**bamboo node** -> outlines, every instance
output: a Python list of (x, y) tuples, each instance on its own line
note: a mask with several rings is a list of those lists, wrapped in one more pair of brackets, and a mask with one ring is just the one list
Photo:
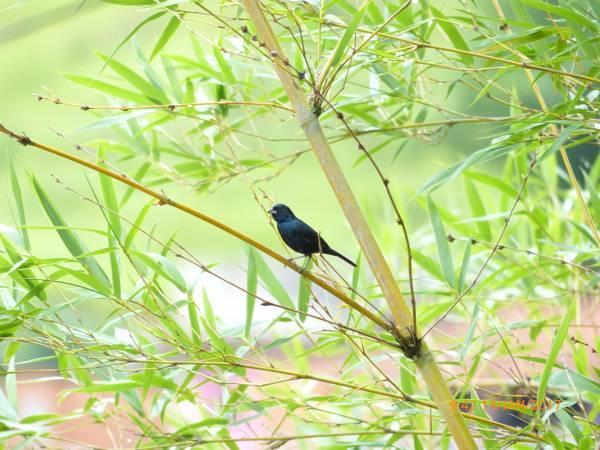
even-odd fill
[(414, 331), (412, 326), (407, 327), (407, 334), (402, 334), (396, 326), (391, 326), (390, 331), (393, 336), (398, 343), (400, 349), (406, 357), (414, 361), (418, 360), (422, 355), (421, 349), (422, 339), (417, 336)]

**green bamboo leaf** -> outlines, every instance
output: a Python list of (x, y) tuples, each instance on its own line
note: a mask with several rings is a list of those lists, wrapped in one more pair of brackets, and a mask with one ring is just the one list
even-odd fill
[(0, 232), (0, 239), (12, 264), (12, 266), (7, 270), (8, 275), (20, 285), (24, 287), (28, 292), (35, 291), (37, 296), (42, 300), (46, 300), (47, 297), (43, 289), (38, 289), (40, 282), (35, 281), (36, 277), (28, 267), (30, 264), (31, 258), (22, 256), (12, 242), (7, 238), (5, 232)]
[[(467, 198), (471, 211), (475, 218), (481, 218), (487, 216), (484, 204), (474, 184), (467, 178), (464, 178), (464, 184)], [(492, 240), (492, 234), (490, 225), (488, 220), (476, 221), (481, 237), (488, 242)]]
[(512, 144), (499, 147), (495, 145), (480, 150), (470, 155), (463, 160), (440, 172), (425, 183), (417, 192), (417, 194), (430, 193), (445, 183), (455, 178), (463, 172), (463, 171), (476, 164), (482, 164), (494, 160), (511, 152), (514, 146)]
[(143, 5), (155, 5), (157, 2), (154, 0), (100, 0), (106, 3), (108, 3), (128, 6)]
[(352, 39), (355, 34), (357, 29), (362, 21), (364, 15), (370, 0), (365, 0), (353, 17), (352, 20), (346, 29), (341, 39), (339, 40), (334, 49), (330, 67), (335, 68), (340, 61), (342, 57), (346, 52)]
[(159, 1), (154, 1), (153, 6), (146, 9), (150, 10), (157, 9), (162, 9), (189, 2), (189, 0), (157, 0)]
[(189, 287), (176, 265), (163, 255), (152, 252), (143, 252), (131, 249), (131, 254), (142, 261), (144, 265), (149, 266), (156, 273), (170, 281), (182, 292), (187, 293), (189, 289)]
[(550, 3), (538, 0), (521, 0), (521, 2), (536, 9), (561, 16), (571, 21), (588, 28), (592, 31), (596, 32), (600, 31), (599, 27), (596, 23), (577, 11), (577, 8), (567, 8)]
[(109, 59), (109, 57), (100, 53), (96, 53), (112, 70), (140, 92), (141, 94), (154, 103), (168, 103), (168, 100), (164, 93), (161, 89), (150, 82), (125, 65), (114, 59)]
[[(223, 427), (218, 431), (217, 435), (226, 441), (225, 444), (229, 450), (240, 450), (240, 448), (232, 437), (227, 427)], [(255, 401), (252, 405), (253, 409), (260, 411), (262, 410)]]
[(580, 125), (575, 125), (565, 128), (559, 136), (552, 144), (542, 155), (539, 160), (540, 163), (550, 156), (557, 152), (565, 143), (569, 138), (573, 132), (580, 128)]
[(79, 357), (75, 355), (69, 355), (68, 357), (71, 376), (84, 386), (89, 386), (93, 385), (94, 381), (91, 376), (89, 372), (85, 367), (86, 365), (84, 361)]
[(376, 24), (381, 23), (383, 23), (385, 20), (380, 7), (377, 3), (378, 2), (369, 2), (368, 7), (369, 15), (372, 23)]
[(479, 182), (495, 188), (505, 194), (512, 199), (516, 198), (517, 190), (497, 177), (492, 176), (484, 173), (466, 170), (464, 173), (465, 176), (473, 179)]
[[(470, 49), (455, 25), (447, 19), (447, 15), (432, 6), (428, 6), (436, 19), (438, 25), (448, 37), (454, 46), (455, 47), (461, 50), (470, 51)], [(460, 56), (465, 65), (472, 66), (473, 64), (473, 56), (461, 54)]]
[(544, 436), (550, 443), (555, 450), (564, 450), (564, 446), (560, 440), (551, 430), (547, 430)]
[(32, 175), (31, 177), (35, 191), (46, 214), (55, 227), (58, 234), (65, 246), (69, 251), (90, 273), (98, 282), (106, 287), (110, 287), (109, 279), (103, 270), (93, 257), (89, 256), (84, 256), (88, 251), (79, 237), (75, 232), (70, 229), (36, 178)]
[[(141, 165), (134, 175), (133, 179), (139, 182), (141, 182), (147, 174), (150, 169), (152, 165), (150, 162), (146, 162)], [(123, 206), (126, 204), (136, 190), (132, 186), (128, 186), (121, 200), (120, 204)]]
[(5, 376), (5, 387), (8, 400), (14, 411), (19, 412), (18, 391), (17, 385), (17, 381), (15, 369), (15, 357), (13, 356), (9, 361), (7, 368), (7, 372), (8, 372)]
[[(165, 73), (169, 82), (172, 91), (175, 98), (178, 103), (189, 103), (184, 100), (184, 96), (182, 88), (182, 82), (179, 78), (177, 71), (177, 67), (173, 64), (172, 60), (165, 56), (161, 54), (161, 62)], [(189, 108), (185, 108), (186, 112), (190, 110)]]
[(142, 207), (132, 226), (125, 239), (124, 243), (124, 247), (125, 251), (129, 251), (132, 247), (133, 242), (141, 227), (147, 215), (154, 204), (155, 204), (153, 200)]
[(230, 392), (229, 398), (224, 406), (225, 410), (237, 409), (238, 403), (250, 385), (245, 384), (241, 384), (234, 388), (232, 392)]
[(218, 425), (226, 425), (230, 422), (226, 418), (218, 417), (212, 417), (184, 426), (176, 431), (176, 436), (194, 436), (200, 434), (208, 427)]
[(114, 56), (123, 46), (127, 42), (143, 27), (147, 24), (163, 16), (167, 11), (161, 11), (146, 18), (136, 25), (117, 46), (113, 51), (108, 58), (107, 62), (105, 62), (100, 72), (101, 73), (103, 72), (106, 66), (108, 61), (112, 60)]
[[(64, 417), (60, 414), (52, 413), (46, 413), (44, 414), (35, 414), (30, 416), (24, 417), (21, 421), (21, 423), (30, 424), (38, 422), (48, 422), (52, 420), (53, 424), (62, 422)], [(27, 449), (25, 448), (29, 448), (26, 445), (21, 447), (17, 446), (14, 450)]]
[[(114, 290), (114, 294), (117, 298), (121, 298), (121, 266), (118, 251), (117, 253), (118, 244), (121, 239), (122, 230), (121, 227), (121, 222), (119, 214), (119, 207), (112, 179), (104, 174), (99, 174), (99, 178), (105, 207), (102, 211), (109, 225), (109, 229), (108, 246), (114, 250), (109, 253), (109, 257), (111, 269), (111, 277)], [(100, 160), (98, 164), (103, 165), (101, 162), (104, 158), (104, 152), (100, 151), (98, 154)]]
[(430, 218), (432, 225), (436, 242), (440, 264), (444, 278), (449, 285), (454, 288), (455, 286), (455, 278), (453, 264), (447, 238), (440, 216), (434, 203), (429, 196), (427, 198)]
[(203, 297), (204, 315), (201, 319), (205, 330), (207, 334), (212, 347), (219, 352), (227, 355), (234, 354), (233, 350), (221, 335), (218, 330), (211, 304), (205, 291), (203, 291)]
[(93, 293), (97, 294), (97, 297), (106, 297), (111, 295), (110, 286), (108, 286), (86, 271), (73, 269), (59, 265), (55, 266), (83, 283), (83, 286), (80, 287), (88, 290)]
[(354, 300), (356, 299), (358, 290), (358, 286), (360, 278), (360, 271), (362, 263), (362, 251), (360, 251), (356, 261), (356, 265), (353, 271), (352, 279), (351, 284), (352, 290), (350, 293), (350, 297)]
[[(480, 53), (491, 53), (503, 50), (507, 48), (516, 48), (542, 41), (550, 36), (563, 34), (569, 32), (568, 27), (561, 27), (554, 24), (552, 26), (540, 27), (533, 29), (528, 29), (521, 33), (512, 33), (506, 36), (495, 36), (491, 39), (485, 39), (474, 49)], [(536, 47), (536, 51), (543, 49)]]
[(581, 430), (573, 418), (563, 409), (559, 409), (554, 413), (559, 419), (566, 429), (568, 429), (571, 434), (575, 440), (578, 444), (584, 436)]
[(114, 287), (113, 292), (116, 298), (120, 298), (122, 293), (121, 286), (121, 272), (122, 268), (120, 263), (120, 259), (116, 249), (118, 245), (116, 239), (110, 235), (108, 245), (115, 250), (109, 252), (109, 257), (111, 268), (111, 276), (113, 287)]
[(24, 322), (23, 318), (15, 317), (17, 313), (15, 312), (4, 312), (0, 314), (0, 338), (6, 338), (14, 336), (16, 332), (20, 329)]
[(175, 15), (168, 21), (167, 25), (157, 40), (151, 54), (149, 61), (153, 60), (165, 46), (174, 34), (180, 25), (184, 15), (180, 16)]
[[(14, 166), (14, 162), (11, 156), (10, 158), (9, 167), (11, 182), (12, 191), (17, 209), (17, 213), (20, 227), (19, 232), (23, 239), (25, 249), (31, 252), (31, 246), (28, 233), (27, 228), (24, 228), (27, 223), (21, 188), (16, 173)], [(12, 155), (12, 153), (8, 154)]]
[(531, 16), (526, 6), (521, 2), (511, 2), (509, 5), (513, 11), (517, 19), (521, 20), (524, 23), (530, 24), (534, 24), (535, 22)]
[(202, 290), (203, 310), (204, 314), (203, 318), (205, 319), (207, 323), (213, 330), (217, 329), (216, 319), (215, 318), (212, 307), (205, 289)]
[(140, 68), (148, 79), (148, 80), (152, 85), (157, 87), (160, 92), (167, 98), (167, 90), (162, 81), (146, 57), (142, 48), (139, 44), (138, 41), (134, 40), (133, 43), (134, 48), (137, 59), (140, 65)]
[(247, 293), (246, 304), (245, 338), (249, 338), (251, 330), (253, 316), (257, 290), (257, 272), (255, 258), (255, 252), (253, 248), (249, 247), (248, 252), (248, 259), (247, 278), (246, 289)]
[(77, 389), (74, 389), (73, 392), (90, 393), (117, 392), (121, 392), (138, 388), (143, 387), (143, 383), (142, 382), (129, 379), (124, 379), (122, 380), (98, 381), (94, 381), (94, 384)]
[(600, 395), (600, 383), (579, 373), (569, 369), (553, 370), (547, 385), (558, 388), (573, 384), (577, 390), (590, 392), (594, 395)]
[(470, 260), (472, 243), (470, 239), (469, 239), (466, 244), (462, 262), (461, 269), (459, 276), (458, 287), (458, 292), (463, 293), (466, 287), (465, 282), (466, 276), (468, 272), (468, 268)]
[[(436, 207), (443, 223), (447, 224), (447, 226), (465, 236), (473, 236), (476, 232), (470, 223), (464, 223), (461, 218), (454, 214), (448, 209), (438, 204)], [(426, 200), (423, 200), (422, 204), (426, 206)]]
[(129, 90), (91, 78), (73, 74), (66, 74), (65, 77), (76, 83), (105, 93), (114, 97), (130, 101), (134, 103), (143, 104), (147, 103), (148, 100), (145, 96)]
[[(68, 274), (62, 270), (58, 270), (49, 275), (50, 276), (46, 275), (46, 280), (40, 282), (34, 289), (30, 289), (19, 301), (20, 304), (27, 304), (29, 300), (37, 296), (43, 299), (46, 299), (45, 289), (52, 284), (53, 281), (61, 278)], [(45, 312), (52, 308), (46, 308)]]
[(21, 343), (20, 342), (12, 341), (14, 342), (9, 342), (6, 346), (4, 353), (4, 362), (6, 363), (16, 354), (20, 347)]
[(402, 363), (398, 365), (400, 366), (400, 380), (402, 391), (409, 395), (414, 394), (415, 390), (416, 382), (416, 378), (414, 372), (410, 368), (410, 363), (407, 359), (403, 358), (401, 359)]
[[(298, 309), (300, 312), (299, 318), (303, 323), (305, 321), (310, 301), (311, 285), (311, 281), (307, 278), (300, 276), (299, 279), (298, 304)], [(311, 258), (308, 263), (306, 270), (310, 271), (312, 267), (313, 262)]]
[(477, 299), (475, 304), (470, 322), (469, 327), (466, 334), (460, 349), (459, 354), (461, 358), (461, 361), (464, 361), (466, 355), (470, 349), (474, 334), (476, 326), (478, 323), (479, 317), (480, 299)]
[(418, 322), (421, 328), (432, 322), (437, 319), (450, 307), (454, 300), (449, 300), (443, 301), (437, 300), (436, 302), (429, 305), (425, 308), (417, 308), (417, 314)]
[(103, 129), (108, 128), (112, 128), (116, 125), (124, 125), (128, 123), (133, 119), (149, 115), (155, 113), (155, 112), (149, 109), (143, 109), (141, 110), (136, 110), (125, 113), (119, 113), (115, 115), (105, 117), (98, 120), (94, 121), (87, 125), (80, 127), (77, 131), (87, 131)]
[[(254, 256), (258, 275), (270, 293), (275, 299), (279, 303), (283, 306), (289, 308), (294, 308), (294, 305), (289, 295), (281, 283), (268, 266), (260, 254), (255, 252)], [(294, 314), (288, 311), (287, 314)]]
[(575, 298), (573, 298), (560, 325), (555, 334), (550, 351), (543, 370), (540, 380), (537, 395), (537, 401), (539, 405), (545, 399), (547, 386), (552, 372), (553, 367), (564, 342), (568, 334), (569, 327), (575, 314), (575, 307), (577, 302)]
[(3, 417), (15, 422), (19, 421), (17, 413), (13, 408), (11, 404), (6, 397), (3, 390), (0, 388), (0, 415)]
[[(176, 382), (169, 377), (163, 376), (163, 372), (156, 371), (155, 375), (152, 379), (150, 384), (155, 387), (168, 390), (173, 391), (180, 388), (180, 384)], [(141, 383), (147, 382), (147, 378), (144, 373), (137, 373), (130, 376), (129, 379), (132, 381), (137, 381)]]
[(443, 275), (438, 264), (426, 255), (416, 249), (412, 249), (413, 257), (416, 263), (430, 274), (435, 278), (440, 281), (444, 279)]
[(387, 86), (391, 89), (391, 93), (399, 92), (402, 90), (403, 86), (394, 75), (393, 76), (385, 66), (378, 62), (373, 62), (372, 66), (375, 72), (381, 80)]
[(192, 340), (199, 348), (202, 344), (202, 335), (200, 327), (200, 321), (198, 313), (198, 308), (192, 296), (188, 293), (188, 299), (187, 303), (188, 307), (188, 313), (190, 324), (191, 330)]
[(150, 389), (153, 385), (153, 378), (157, 372), (156, 365), (152, 363), (145, 364), (144, 370), (142, 374), (143, 377), (142, 382), (143, 386), (142, 391), (142, 396), (144, 400), (145, 400)]
[[(105, 210), (111, 228), (110, 232), (119, 240), (121, 237), (121, 222), (119, 214), (119, 210), (120, 210), (116, 195), (112, 178), (106, 175), (100, 173), (99, 178), (101, 189), (103, 196), (104, 203), (107, 209)], [(99, 156), (103, 159), (103, 154)]]
[(217, 78), (221, 79), (229, 85), (235, 85), (240, 82), (236, 79), (231, 67), (231, 64), (225, 58), (222, 52), (220, 45), (213, 45), (213, 54), (216, 60), (220, 70), (221, 75)]

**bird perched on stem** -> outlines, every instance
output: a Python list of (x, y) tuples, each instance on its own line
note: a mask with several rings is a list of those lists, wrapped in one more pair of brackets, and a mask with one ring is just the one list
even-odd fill
[(283, 204), (276, 204), (268, 211), (277, 223), (277, 228), (283, 240), (291, 249), (308, 257), (316, 253), (333, 255), (340, 258), (352, 266), (357, 266), (354, 262), (333, 249), (327, 243), (316, 231), (303, 221), (297, 218), (289, 207)]

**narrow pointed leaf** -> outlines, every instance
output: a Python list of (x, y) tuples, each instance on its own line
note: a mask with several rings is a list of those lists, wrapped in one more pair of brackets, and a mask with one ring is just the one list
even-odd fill
[(151, 62), (160, 52), (168, 42), (174, 34), (179, 27), (183, 18), (178, 16), (172, 16), (167, 25), (159, 37), (153, 49), (150, 58)]
[(253, 317), (257, 290), (257, 271), (255, 259), (255, 252), (253, 248), (248, 248), (248, 259), (247, 278), (246, 289), (247, 293), (246, 304), (246, 310), (245, 333), (246, 338), (250, 338), (250, 335)]
[(444, 278), (451, 287), (455, 287), (455, 278), (453, 264), (446, 234), (440, 217), (434, 202), (433, 202), (429, 196), (427, 199), (428, 203), (430, 218), (432, 225), (436, 242), (440, 264)]
[(45, 212), (52, 223), (56, 228), (57, 233), (70, 253), (88, 270), (90, 274), (106, 287), (111, 286), (107, 276), (101, 267), (93, 257), (89, 256), (84, 256), (88, 251), (78, 235), (68, 227), (68, 225), (64, 220), (45, 191), (33, 175), (32, 179), (35, 191)]

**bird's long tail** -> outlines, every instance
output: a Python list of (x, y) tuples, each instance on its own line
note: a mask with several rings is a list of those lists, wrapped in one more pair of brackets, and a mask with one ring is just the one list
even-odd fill
[(330, 249), (327, 251), (322, 252), (331, 255), (336, 256), (340, 258), (349, 264), (355, 267), (356, 267), (356, 265), (353, 261), (336, 251), (332, 249)]

